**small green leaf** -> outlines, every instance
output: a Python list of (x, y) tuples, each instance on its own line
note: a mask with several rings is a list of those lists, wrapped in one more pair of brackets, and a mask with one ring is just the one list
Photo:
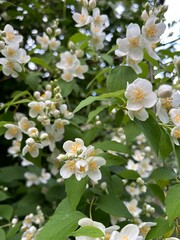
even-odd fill
[(158, 197), (158, 198), (164, 205), (165, 197), (164, 192), (162, 190), (160, 186), (156, 184), (151, 183), (147, 185), (149, 190), (151, 191), (154, 196)]
[(104, 211), (105, 212), (113, 216), (120, 217), (124, 217), (129, 219), (133, 218), (132, 217), (125, 205), (120, 199), (114, 196), (110, 195), (104, 195), (100, 197), (98, 202), (97, 203), (97, 207)]
[(122, 152), (123, 153), (129, 153), (129, 148), (127, 146), (115, 141), (105, 140), (107, 141), (97, 142), (92, 144), (97, 148), (107, 151), (109, 150), (116, 151), (120, 153)]
[(176, 174), (172, 169), (164, 167), (160, 167), (156, 169), (155, 169), (150, 176), (151, 179), (152, 177), (155, 181), (162, 180), (168, 180), (175, 179), (177, 178)]
[(80, 236), (85, 236), (93, 238), (100, 238), (104, 236), (104, 233), (99, 229), (93, 226), (85, 226), (78, 229), (78, 230), (70, 234), (70, 236), (75, 236), (73, 237)]
[(7, 239), (5, 240), (11, 240), (14, 235), (19, 231), (21, 226), (22, 226), (22, 222), (18, 222), (18, 223), (7, 231), (7, 236), (6, 237)]
[(65, 181), (65, 183), (66, 191), (69, 202), (72, 209), (75, 210), (84, 192), (86, 188), (87, 180), (87, 178), (82, 179), (81, 181), (78, 181), (74, 175)]
[(9, 197), (5, 192), (1, 191), (0, 192), (0, 201), (3, 201), (9, 198)]
[(136, 137), (141, 133), (140, 129), (139, 129), (134, 121), (130, 121), (125, 125), (124, 130), (125, 134), (127, 143), (129, 144), (133, 142), (135, 138)]
[(13, 212), (13, 210), (12, 206), (4, 204), (1, 204), (0, 207), (0, 216), (4, 219), (9, 221), (11, 219)]
[(137, 77), (136, 73), (134, 71), (131, 67), (125, 66), (118, 66), (120, 67), (113, 68), (109, 74), (107, 80), (107, 86), (110, 91), (115, 91), (119, 90), (126, 89), (127, 83), (132, 83)]
[(165, 205), (166, 211), (170, 225), (172, 223), (175, 218), (180, 216), (180, 184), (177, 184), (172, 187), (171, 187), (167, 193), (165, 201)]

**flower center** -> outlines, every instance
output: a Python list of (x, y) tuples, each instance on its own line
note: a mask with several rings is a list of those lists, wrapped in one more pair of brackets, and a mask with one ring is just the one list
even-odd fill
[(175, 130), (173, 135), (174, 135), (175, 138), (180, 138), (180, 130), (178, 129), (176, 130)]
[(178, 114), (177, 114), (174, 119), (175, 121), (175, 122), (179, 123), (180, 121), (180, 115)]
[(150, 229), (148, 226), (144, 226), (140, 228), (140, 233), (144, 236), (146, 236), (147, 232), (148, 233)]
[(8, 41), (10, 41), (14, 40), (15, 36), (12, 32), (6, 32), (6, 37)]
[(10, 61), (9, 60), (6, 64), (6, 67), (12, 70), (13, 70), (14, 66), (14, 63)]
[(134, 96), (134, 100), (132, 101), (136, 102), (140, 102), (143, 101), (143, 100), (145, 96), (144, 91), (143, 93), (143, 89), (142, 91), (141, 89), (137, 87), (137, 89), (136, 87), (134, 91), (133, 92)]
[(172, 108), (172, 98), (166, 98), (162, 99), (162, 104), (161, 104), (163, 108), (166, 108), (164, 109), (168, 110)]
[(16, 52), (13, 48), (9, 47), (7, 50), (7, 55), (10, 57), (14, 56)]
[(150, 37), (154, 37), (157, 32), (157, 29), (155, 25), (150, 25), (152, 26), (147, 27), (145, 31), (147, 36)]
[(80, 15), (80, 22), (83, 23), (85, 22), (85, 16), (84, 15)]
[(66, 164), (70, 171), (73, 172), (75, 168), (75, 161), (69, 160), (68, 160)]
[(70, 149), (70, 153), (71, 152), (75, 154), (77, 153), (77, 150), (82, 146), (78, 143), (73, 143)]
[(35, 151), (36, 147), (35, 144), (31, 144), (33, 145), (28, 145), (28, 151), (31, 152)]
[(135, 38), (129, 38), (129, 43), (131, 48), (134, 48), (139, 47), (139, 38), (137, 37), (133, 37)]
[(129, 238), (127, 236), (123, 235), (120, 240), (128, 240)]
[(16, 135), (18, 131), (16, 127), (13, 127), (10, 131), (12, 135)]
[(97, 165), (96, 162), (92, 161), (90, 161), (89, 164), (89, 170), (92, 171), (96, 169), (97, 169)]

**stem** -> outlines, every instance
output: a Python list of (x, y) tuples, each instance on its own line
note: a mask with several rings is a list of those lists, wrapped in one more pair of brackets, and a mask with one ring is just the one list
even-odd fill
[(93, 197), (90, 203), (89, 214), (91, 220), (92, 218), (92, 208), (95, 198)]

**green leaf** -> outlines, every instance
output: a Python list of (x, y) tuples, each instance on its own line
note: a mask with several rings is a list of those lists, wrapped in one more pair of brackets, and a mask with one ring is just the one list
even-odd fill
[(1, 204), (0, 207), (0, 216), (6, 220), (10, 221), (11, 218), (13, 214), (13, 210), (12, 206), (4, 204)]
[(164, 193), (159, 185), (151, 183), (150, 183), (147, 185), (149, 190), (151, 191), (154, 196), (158, 197), (158, 198), (164, 205), (165, 197)]
[[(161, 130), (158, 124), (155, 119), (151, 116), (149, 116), (149, 117), (146, 121), (142, 121), (135, 119), (135, 122), (140, 129), (141, 129), (148, 141), (150, 145), (158, 157), (159, 151), (159, 146), (161, 135)], [(166, 147), (165, 145), (164, 147)]]
[(141, 133), (140, 129), (139, 129), (134, 121), (130, 121), (127, 123), (126, 124), (124, 128), (124, 132), (126, 137), (126, 140), (128, 144), (132, 143), (137, 136)]
[(96, 147), (94, 148), (98, 148), (106, 151), (110, 150), (124, 153), (129, 153), (129, 148), (125, 145), (124, 145), (121, 143), (119, 143), (115, 141), (105, 140), (107, 141), (97, 142), (92, 144)]
[(84, 192), (86, 188), (87, 180), (87, 178), (82, 179), (81, 181), (78, 181), (74, 175), (65, 181), (65, 183), (66, 191), (69, 202), (72, 209), (75, 210)]
[(2, 240), (6, 240), (6, 236), (4, 231), (1, 227), (0, 230), (0, 239)]
[(172, 169), (164, 167), (160, 167), (156, 169), (155, 169), (150, 176), (151, 179), (152, 177), (155, 181), (162, 180), (168, 180), (175, 179), (177, 178), (176, 174)]
[(0, 201), (3, 201), (9, 198), (9, 197), (5, 192), (1, 191), (0, 192)]
[(98, 107), (94, 110), (89, 113), (87, 123), (91, 122), (93, 118), (94, 118), (102, 111), (109, 106), (100, 106)]
[(17, 224), (8, 230), (6, 238), (8, 238), (5, 240), (11, 240), (14, 235), (19, 231), (21, 226), (22, 226), (22, 222), (18, 222)]
[(49, 71), (51, 71), (51, 69), (49, 65), (41, 58), (36, 57), (32, 57), (30, 60), (30, 62), (37, 64), (43, 67)]
[(167, 193), (165, 201), (165, 205), (166, 211), (170, 225), (172, 223), (175, 218), (180, 216), (180, 184), (177, 184), (172, 187), (171, 187)]
[(180, 169), (180, 146), (175, 146), (174, 149), (176, 159), (178, 167), (179, 167), (179, 171)]
[(101, 54), (103, 55), (101, 56), (104, 61), (106, 61), (111, 67), (113, 64), (113, 58), (109, 55), (105, 54)]
[(158, 218), (158, 220), (157, 218), (155, 222), (158, 224), (155, 226), (151, 227), (151, 229), (148, 233), (146, 237), (147, 240), (152, 239), (157, 239), (164, 236), (166, 233), (170, 231), (173, 227), (169, 225), (168, 221), (162, 218)]
[(119, 91), (106, 93), (96, 97), (90, 96), (84, 100), (83, 99), (75, 109), (73, 112), (75, 113), (82, 109), (83, 108), (89, 105), (95, 101), (104, 100), (107, 98), (121, 98), (124, 93), (124, 90)]
[(103, 156), (101, 157), (105, 158), (106, 162), (106, 166), (116, 166), (121, 165), (127, 162), (127, 161), (124, 157), (116, 155), (115, 155), (108, 153), (102, 153), (98, 155)]
[(134, 180), (138, 178), (139, 177), (141, 176), (135, 171), (133, 170), (124, 169), (126, 170), (121, 171), (119, 174), (122, 178)]
[(85, 216), (80, 212), (72, 210), (68, 202), (68, 199), (64, 199), (59, 205), (56, 210), (54, 214), (45, 225), (41, 231), (39, 233), (36, 239), (37, 240), (67, 240), (67, 239), (73, 231), (75, 231), (78, 226), (78, 221)]
[(74, 35), (70, 37), (69, 41), (71, 41), (75, 43), (76, 45), (77, 43), (78, 48), (85, 49), (83, 48), (87, 47), (88, 43), (88, 41), (90, 38), (91, 37), (84, 34), (80, 33), (78, 33), (74, 34)]
[(81, 227), (76, 231), (70, 234), (70, 236), (75, 236), (73, 237), (80, 236), (85, 236), (93, 238), (100, 238), (104, 236), (104, 233), (99, 229), (93, 226), (83, 226), (85, 227)]
[(104, 195), (100, 197), (97, 203), (97, 207), (104, 211), (105, 212), (113, 216), (120, 217), (124, 217), (130, 219), (132, 219), (132, 217), (125, 205), (120, 199), (114, 196), (108, 195)]
[(90, 145), (93, 140), (97, 137), (102, 129), (102, 128), (101, 126), (97, 126), (92, 128), (88, 130), (87, 130), (83, 133), (83, 137), (82, 138), (85, 144), (86, 145)]
[(67, 82), (66, 82), (62, 80), (63, 81), (58, 81), (58, 84), (61, 88), (62, 92), (61, 93), (63, 97), (67, 97), (72, 91), (73, 90), (76, 83), (75, 81)]
[(10, 167), (6, 167), (0, 168), (0, 182), (5, 183), (9, 183), (15, 181), (15, 180), (24, 179), (24, 174), (26, 170), (19, 166), (8, 166)]
[(34, 91), (38, 90), (38, 88), (40, 76), (42, 76), (42, 73), (38, 72), (32, 72), (28, 74), (27, 77), (26, 82), (29, 87)]
[(159, 145), (159, 154), (161, 159), (165, 160), (173, 150), (173, 147), (169, 136), (164, 129), (161, 129), (161, 133)]
[(106, 183), (108, 184), (107, 185), (108, 191), (110, 195), (114, 195), (116, 197), (117, 195), (117, 197), (121, 195), (123, 191), (124, 187), (124, 185), (120, 177), (116, 175), (112, 175), (111, 177), (111, 181)]
[(120, 67), (113, 68), (109, 74), (107, 80), (107, 88), (111, 91), (115, 91), (119, 90), (126, 89), (127, 83), (132, 83), (137, 77), (136, 73), (134, 71), (131, 67), (127, 66), (118, 66)]

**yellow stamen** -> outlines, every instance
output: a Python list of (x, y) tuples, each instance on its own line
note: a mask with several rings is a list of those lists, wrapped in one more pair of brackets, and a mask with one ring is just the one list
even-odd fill
[(12, 32), (6, 32), (6, 38), (9, 42), (10, 41), (14, 40), (15, 36)]
[(180, 121), (180, 115), (178, 114), (177, 114), (174, 119), (175, 121), (175, 122), (179, 123)]
[(137, 37), (133, 37), (135, 38), (129, 38), (129, 43), (131, 48), (134, 48), (139, 47), (139, 38)]
[(150, 25), (152, 26), (147, 27), (145, 30), (146, 35), (149, 37), (154, 37), (158, 30), (157, 29), (155, 25)]
[(71, 152), (75, 154), (77, 153), (78, 148), (79, 148), (82, 146), (78, 143), (73, 143), (70, 149), (70, 153)]
[(166, 110), (168, 110), (172, 108), (172, 98), (163, 98), (161, 101), (161, 103), (162, 107)]
[(175, 138), (180, 138), (180, 129), (176, 129), (178, 130), (175, 130), (173, 134)]
[(68, 160), (66, 164), (70, 171), (73, 172), (75, 168), (75, 161), (71, 160)]
[(134, 96), (135, 97), (133, 101), (135, 102), (139, 102), (143, 101), (143, 100), (145, 96), (144, 92), (142, 91), (144, 90), (139, 89), (141, 88), (136, 87), (133, 92)]
[(96, 162), (92, 161), (90, 161), (89, 164), (89, 170), (92, 171), (96, 169), (97, 169), (97, 165)]

